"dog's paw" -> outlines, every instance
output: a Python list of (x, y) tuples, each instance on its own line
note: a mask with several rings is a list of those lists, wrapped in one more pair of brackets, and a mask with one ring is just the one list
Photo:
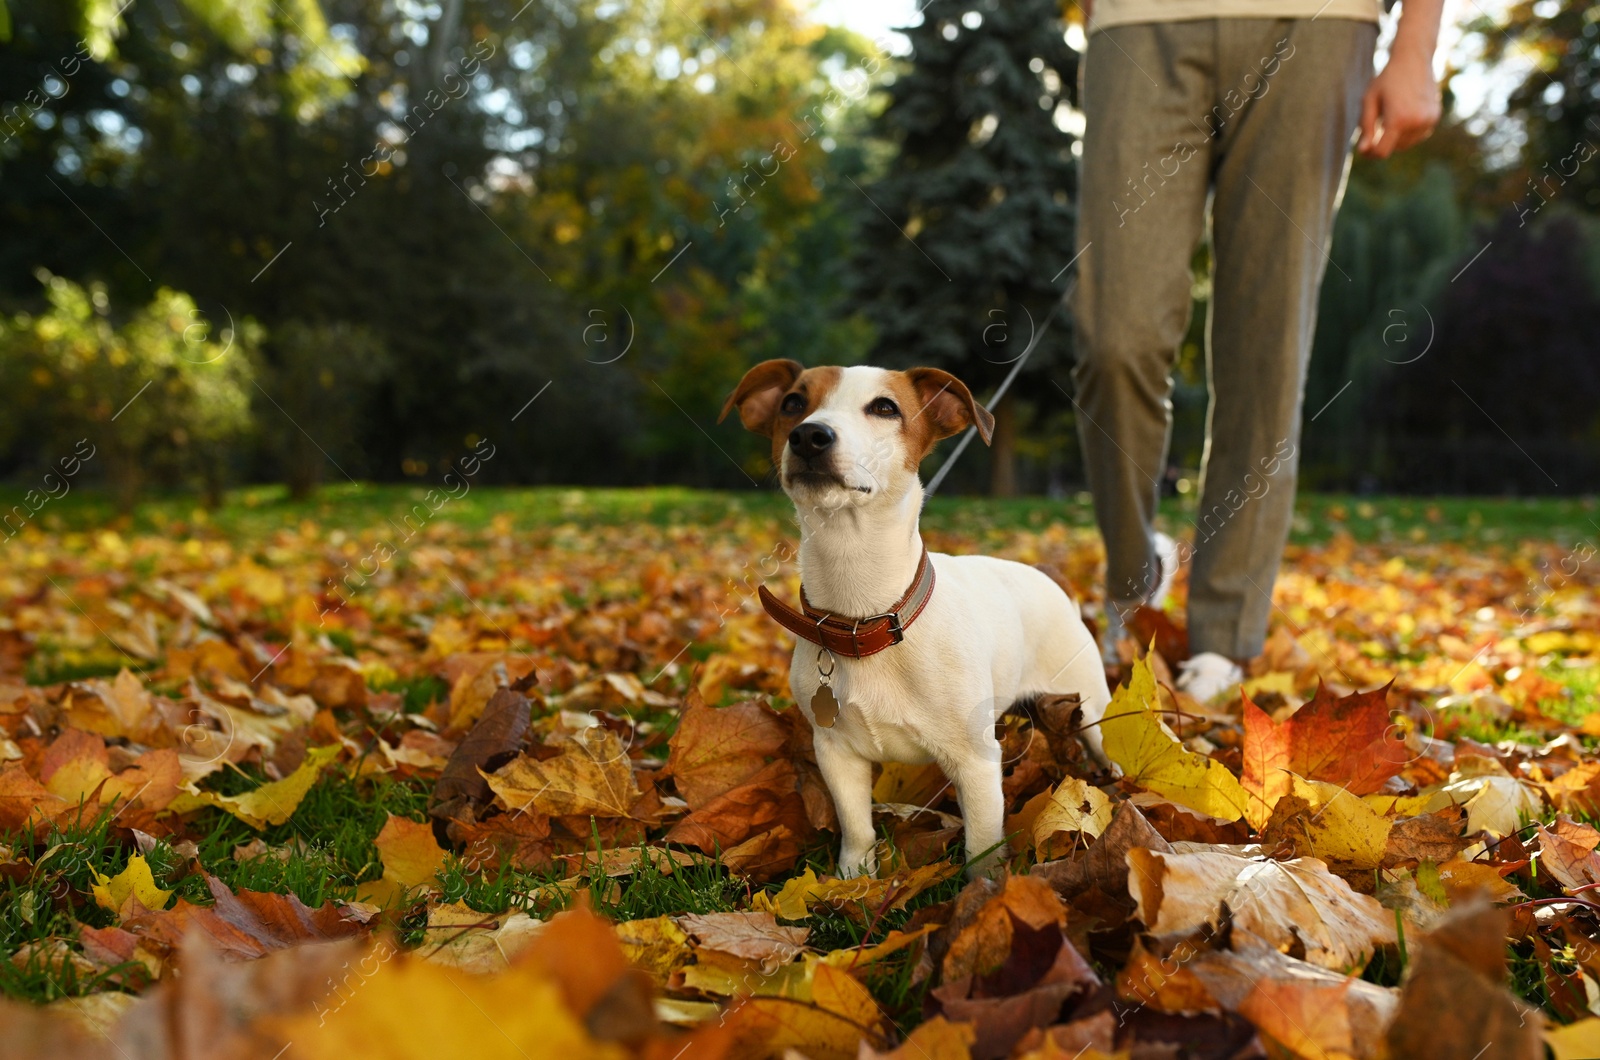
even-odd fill
[(863, 852), (852, 852), (842, 851), (839, 862), (839, 875), (846, 880), (862, 876), (875, 877), (877, 872), (877, 864), (876, 851), (869, 847)]
[(1008, 865), (1008, 859), (1004, 850), (993, 851), (967, 863), (965, 873), (968, 881), (997, 878)]

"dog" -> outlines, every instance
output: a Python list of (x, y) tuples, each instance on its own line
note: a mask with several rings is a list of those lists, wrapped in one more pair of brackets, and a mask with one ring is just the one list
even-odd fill
[(1078, 693), (1081, 704), (1081, 736), (1095, 760), (1107, 764), (1097, 725), (1111, 699), (1098, 649), (1074, 602), (1047, 574), (1023, 564), (990, 557), (927, 554), (918, 527), (924, 496), (917, 468), (936, 443), (974, 426), (987, 445), (995, 421), (957, 377), (935, 367), (896, 371), (864, 366), (807, 368), (793, 360), (776, 358), (752, 367), (727, 399), (718, 422), (736, 408), (743, 427), (771, 439), (772, 461), (782, 488), (795, 503), (800, 525), (801, 606), (798, 610), (761, 588), (763, 607), (797, 637), (789, 684), (796, 703), (813, 726), (816, 760), (842, 824), (840, 875), (876, 874), (872, 798), (873, 762), (937, 763), (954, 785), (964, 821), (969, 876), (986, 874), (1006, 859), (1001, 751), (994, 722), (1014, 704), (1051, 693)]

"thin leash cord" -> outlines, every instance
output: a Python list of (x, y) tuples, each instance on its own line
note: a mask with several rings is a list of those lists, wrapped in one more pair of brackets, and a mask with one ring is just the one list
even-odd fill
[[(1002, 399), (1073, 293), (1077, 280), (1077, 275), (1074, 271), (1060, 297), (1035, 334), (1032, 340), (985, 406), (991, 413)], [(970, 444), (977, 433), (977, 427), (969, 428), (924, 490), (925, 502), (934, 495), (953, 466)]]

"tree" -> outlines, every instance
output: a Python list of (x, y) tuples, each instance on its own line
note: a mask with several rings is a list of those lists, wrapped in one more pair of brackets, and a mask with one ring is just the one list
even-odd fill
[(74, 451), (80, 440), (101, 454), (120, 504), (127, 509), (150, 480), (170, 485), (198, 477), (209, 500), (220, 500), (224, 469), (221, 456), (248, 429), (256, 327), (247, 320), (232, 332), (213, 336), (188, 295), (162, 287), (148, 304), (119, 320), (103, 284), (82, 287), (62, 277), (41, 273), (50, 309), (42, 314), (20, 314), (0, 331), (0, 375), (27, 382), (17, 404), (54, 454)]
[(1508, 7), (1498, 24), (1485, 16), (1474, 23), (1484, 42), (1486, 59), (1503, 62), (1513, 57), (1530, 61), (1532, 66), (1507, 100), (1508, 113), (1521, 119), (1526, 133), (1521, 149), (1524, 172), (1515, 186), (1520, 220), (1529, 220), (1545, 203), (1555, 199), (1591, 213), (1600, 213), (1600, 130), (1600, 23), (1592, 0), (1520, 0)]
[[(864, 189), (853, 298), (877, 330), (876, 357), (891, 364), (931, 363), (955, 372), (977, 390), (995, 385), (1058, 300), (1064, 283), (1060, 273), (1072, 256), (1076, 185), (1073, 138), (1062, 126), (1076, 95), (1078, 54), (1067, 45), (1057, 0), (934, 0), (923, 9), (923, 23), (906, 31), (913, 47), (908, 67), (886, 91), (888, 102), (874, 128), (896, 151), (884, 175)], [(998, 411), (992, 482), (998, 493), (1011, 488), (1016, 418), (1009, 396)], [(1063, 326), (1041, 343), (1028, 367), (1035, 371), (1060, 362), (1065, 347)]]

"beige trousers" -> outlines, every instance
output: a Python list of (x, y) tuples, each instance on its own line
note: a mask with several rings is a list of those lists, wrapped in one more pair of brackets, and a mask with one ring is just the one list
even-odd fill
[(1207, 334), (1209, 407), (1189, 593), (1190, 648), (1242, 659), (1260, 653), (1270, 615), (1272, 590), (1292, 517), (1304, 388), (1320, 283), (1350, 281), (1329, 257), (1332, 227), (1365, 89), (1372, 76), (1376, 24), (1330, 19), (1228, 19), (1115, 26), (1092, 34), (1084, 65), (1082, 101), (1086, 115), (1078, 239), (1076, 413), (1096, 515), (1108, 555), (1107, 598), (1126, 605), (1146, 598), (1158, 578), (1150, 536), (1171, 433), (1172, 371), (1190, 316), (1193, 257), (1210, 213), (1213, 272)]

